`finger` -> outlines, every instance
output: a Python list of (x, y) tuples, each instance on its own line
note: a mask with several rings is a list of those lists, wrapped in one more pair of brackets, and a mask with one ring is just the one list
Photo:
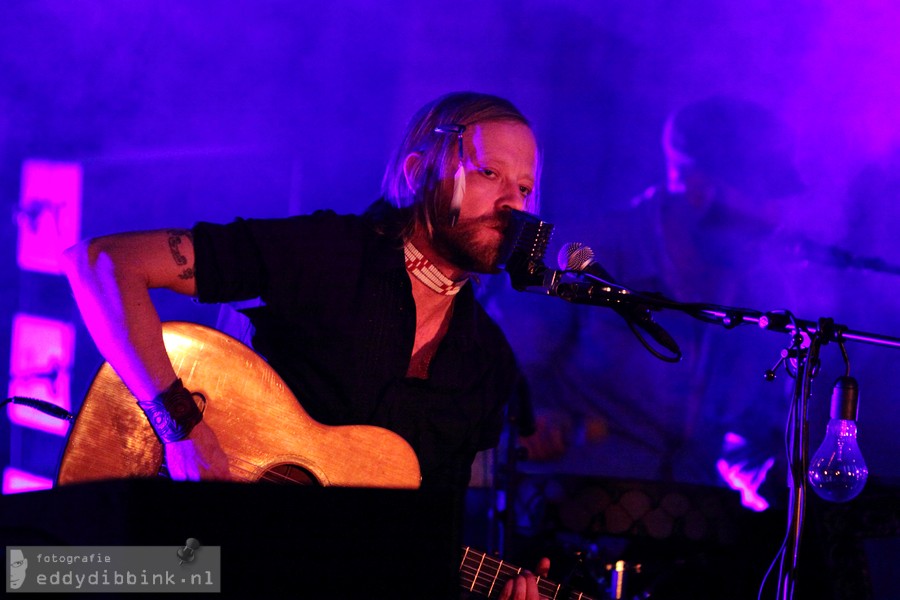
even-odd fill
[(504, 586), (499, 597), (502, 600), (540, 600), (540, 596), (537, 589), (536, 580), (533, 574), (523, 570), (521, 574), (508, 580)]
[(550, 559), (546, 557), (542, 557), (538, 562), (537, 567), (534, 572), (537, 575), (543, 578), (549, 576), (550, 564)]
[(506, 581), (502, 590), (499, 596), (499, 600), (510, 600), (512, 596), (515, 580), (515, 578)]
[(531, 572), (523, 572), (523, 576), (520, 578), (522, 581), (522, 589), (523, 595), (516, 598), (524, 598), (524, 600), (541, 600), (537, 585), (537, 579)]

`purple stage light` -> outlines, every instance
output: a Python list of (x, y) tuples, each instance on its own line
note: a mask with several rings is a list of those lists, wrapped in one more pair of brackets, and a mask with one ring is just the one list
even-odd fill
[(61, 252), (78, 241), (80, 235), (82, 180), (82, 166), (76, 163), (63, 163), (31, 159), (23, 162), (21, 180), (20, 202), (17, 215), (18, 233), (17, 260), (20, 269), (51, 274), (61, 274), (58, 259)]
[(43, 477), (11, 467), (6, 467), (3, 472), (2, 492), (4, 495), (18, 493), (51, 489), (53, 486), (53, 481), (47, 478)]
[[(67, 410), (71, 410), (70, 380), (73, 361), (75, 332), (71, 323), (21, 313), (14, 315), (10, 365), (10, 378), (8, 396), (28, 397), (48, 401)], [(10, 421), (18, 425), (61, 436), (66, 435), (69, 426), (68, 422), (44, 414), (30, 407), (10, 404), (7, 409)]]

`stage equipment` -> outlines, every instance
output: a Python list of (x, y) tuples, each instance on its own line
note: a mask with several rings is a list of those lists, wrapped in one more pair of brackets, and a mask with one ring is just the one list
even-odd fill
[[(653, 320), (648, 305), (617, 299), (609, 305), (613, 310), (623, 318), (630, 329), (646, 348), (658, 358), (667, 362), (680, 362), (682, 355), (679, 346), (671, 336), (658, 324)], [(594, 252), (590, 247), (575, 241), (563, 247), (558, 255), (558, 264), (564, 273), (572, 273), (584, 276), (590, 280), (605, 286), (604, 290), (611, 292), (615, 289), (620, 293), (626, 294), (630, 291), (619, 285), (615, 280), (594, 258)], [(649, 333), (656, 343), (672, 354), (668, 355), (660, 353), (647, 342), (636, 326)], [(577, 294), (571, 300), (579, 303)]]
[(868, 470), (857, 441), (858, 387), (856, 380), (848, 375), (844, 375), (836, 381), (832, 395), (830, 415), (831, 419), (827, 426), (825, 438), (811, 460), (808, 476), (814, 492), (823, 499), (833, 502), (845, 502), (857, 497), (864, 487), (868, 476)]
[[(648, 294), (655, 297), (649, 302), (644, 302), (642, 296), (617, 283), (607, 271), (595, 260), (592, 249), (582, 243), (569, 243), (558, 255), (560, 270), (550, 270), (544, 263), (544, 257), (554, 226), (527, 212), (512, 209), (510, 222), (499, 252), (499, 264), (509, 275), (513, 289), (559, 297), (571, 303), (604, 306), (611, 308), (620, 315), (644, 347), (658, 358), (667, 362), (679, 362), (683, 355), (674, 339), (651, 318), (650, 310), (659, 310), (662, 303), (671, 302), (656, 294)], [(637, 329), (637, 326), (649, 333), (657, 345), (665, 349), (665, 353), (652, 346)]]
[[(794, 381), (786, 434), (787, 455), (789, 467), (789, 499), (787, 532), (784, 541), (773, 562), (778, 564), (778, 599), (785, 600), (793, 598), (797, 580), (801, 538), (809, 486), (808, 410), (813, 378), (819, 373), (821, 348), (830, 342), (838, 342), (848, 365), (844, 343), (853, 341), (900, 349), (900, 339), (876, 334), (854, 331), (830, 318), (821, 318), (816, 321), (798, 319), (789, 311), (764, 311), (705, 303), (684, 303), (669, 299), (656, 292), (638, 292), (612, 280), (608, 273), (592, 258), (578, 260), (584, 244), (571, 244), (573, 261), (567, 260), (564, 270), (550, 270), (542, 262), (547, 243), (540, 233), (552, 230), (552, 226), (527, 213), (514, 210), (513, 226), (507, 231), (505, 268), (510, 275), (514, 289), (558, 297), (569, 302), (612, 308), (621, 315), (636, 310), (676, 310), (702, 321), (732, 329), (745, 324), (755, 324), (764, 330), (790, 334), (790, 345), (783, 350), (776, 366), (783, 364)], [(860, 487), (839, 496), (849, 500), (860, 491), (865, 483), (865, 465), (857, 463), (854, 483)], [(855, 418), (855, 403), (852, 420), (840, 411), (837, 422), (851, 423)], [(838, 396), (851, 395), (849, 383), (845, 381)], [(659, 359), (667, 359), (641, 339), (642, 343)], [(774, 368), (766, 371), (766, 379), (773, 379)], [(850, 399), (838, 403), (850, 409)], [(760, 588), (761, 593), (766, 584), (768, 573)], [(668, 359), (678, 360), (680, 353)]]

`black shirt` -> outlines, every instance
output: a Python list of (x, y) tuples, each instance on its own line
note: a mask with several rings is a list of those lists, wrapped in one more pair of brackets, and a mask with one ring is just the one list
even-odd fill
[(401, 240), (378, 233), (370, 219), (356, 215), (338, 215), (326, 210), (311, 215), (268, 220), (239, 220), (227, 225), (199, 223), (193, 228), (198, 299), (203, 302), (226, 302), (261, 297), (263, 306), (246, 311), (255, 329), (253, 346), (283, 378), (313, 419), (325, 424), (371, 424), (391, 429), (411, 443), (420, 461), (424, 487), (466, 486), (475, 452), (497, 445), (502, 427), (505, 404), (520, 382), (520, 372), (504, 335), (475, 299), (470, 283), (456, 296), (449, 328), (431, 363), (428, 380), (406, 378), (414, 340), (416, 319), (411, 285), (405, 267)]

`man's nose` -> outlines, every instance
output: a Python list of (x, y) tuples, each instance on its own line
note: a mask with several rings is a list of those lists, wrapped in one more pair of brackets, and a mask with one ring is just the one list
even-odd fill
[(510, 182), (503, 187), (502, 194), (498, 201), (498, 208), (505, 209), (509, 209), (524, 210), (525, 200), (519, 188), (519, 184), (515, 182)]

